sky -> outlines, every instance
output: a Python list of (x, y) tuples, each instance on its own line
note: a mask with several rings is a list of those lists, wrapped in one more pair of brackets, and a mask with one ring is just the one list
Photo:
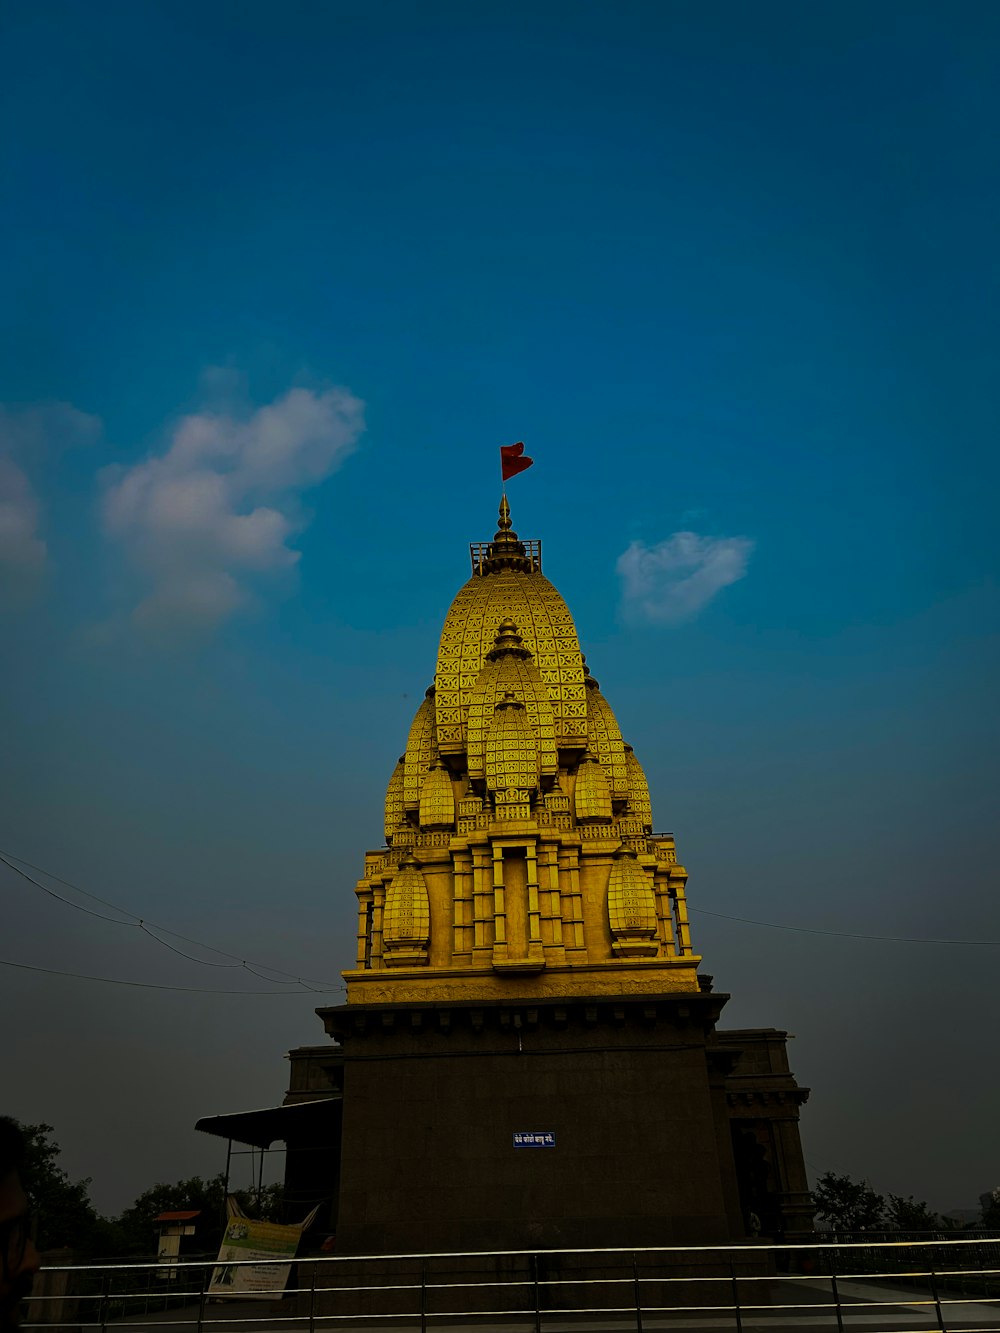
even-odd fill
[(339, 972), (351, 963), (362, 852), (380, 845), (383, 792), (433, 668), (442, 620), (468, 569), (468, 545), (495, 530), (498, 445), (522, 439), (536, 465), (509, 485), (515, 528), (542, 541), (544, 568), (571, 608), (590, 665), (650, 777), (656, 828), (673, 831), (687, 868), (695, 944), (728, 1003), (723, 1024), (788, 1028), (798, 1081), (813, 1089), (801, 1128), (811, 1178), (831, 1169), (944, 1209), (970, 1206), (999, 1180), (997, 1032), (998, 465), (1000, 9), (989, 3), (582, 2), (370, 3), (6, 0), (0, 26), (0, 848), (43, 888), (0, 865), (1, 1110), (52, 1125), (70, 1175), (91, 1177), (96, 1205), (116, 1213), (151, 1183), (222, 1170), (225, 1144), (193, 1132), (198, 1117), (281, 1102), (289, 1047), (325, 1041), (315, 1006), (339, 1002)]

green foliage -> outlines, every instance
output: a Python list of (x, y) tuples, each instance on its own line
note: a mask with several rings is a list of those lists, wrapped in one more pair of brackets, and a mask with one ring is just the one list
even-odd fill
[(916, 1200), (913, 1196), (881, 1195), (866, 1181), (856, 1182), (849, 1176), (828, 1172), (819, 1177), (814, 1193), (818, 1220), (827, 1222), (837, 1231), (850, 1232), (881, 1229), (889, 1231), (936, 1231), (952, 1228), (923, 1201)]
[(903, 1197), (890, 1194), (886, 1195), (886, 1225), (888, 1229), (907, 1231), (921, 1231), (942, 1230), (943, 1220), (927, 1206), (926, 1202), (915, 1200), (913, 1196)]
[(978, 1225), (991, 1229), (1000, 1229), (1000, 1186), (980, 1196), (980, 1203), (982, 1211), (981, 1221)]
[[(52, 1138), (53, 1126), (42, 1124), (19, 1124), (27, 1142), (24, 1185), (39, 1220), (38, 1244), (43, 1251), (68, 1247), (84, 1258), (104, 1258), (155, 1255), (157, 1246), (157, 1229), (152, 1219), (166, 1211), (197, 1210), (195, 1248), (207, 1252), (217, 1251), (225, 1224), (225, 1177), (221, 1174), (204, 1181), (198, 1176), (172, 1184), (158, 1183), (145, 1191), (116, 1219), (100, 1217), (89, 1196), (90, 1178), (74, 1182), (56, 1162), (62, 1150)], [(257, 1190), (234, 1191), (246, 1214), (266, 1220), (281, 1220), (282, 1186), (274, 1183)]]
[(89, 1197), (90, 1178), (74, 1183), (56, 1161), (62, 1150), (50, 1137), (54, 1127), (44, 1123), (19, 1125), (27, 1141), (27, 1149), (23, 1183), (39, 1220), (38, 1244), (42, 1251), (67, 1247), (89, 1256), (114, 1251), (114, 1226), (98, 1214)]
[[(244, 1210), (250, 1216), (271, 1222), (283, 1222), (287, 1220), (284, 1215), (284, 1186), (280, 1181), (262, 1187), (258, 1198), (258, 1190), (237, 1191), (236, 1196)], [(295, 1221), (301, 1220), (296, 1216)]]
[(866, 1182), (855, 1182), (847, 1175), (839, 1176), (832, 1172), (825, 1172), (819, 1179), (813, 1192), (818, 1220), (828, 1222), (838, 1231), (856, 1231), (879, 1228), (885, 1223), (885, 1200)]
[(172, 1184), (160, 1182), (147, 1189), (117, 1219), (123, 1238), (123, 1254), (148, 1255), (156, 1252), (157, 1230), (154, 1219), (164, 1211), (198, 1210), (201, 1215), (195, 1220), (198, 1249), (209, 1251), (217, 1247), (223, 1229), (225, 1177), (221, 1174), (206, 1181), (197, 1176)]
[[(154, 1219), (162, 1212), (196, 1210), (201, 1214), (194, 1222), (196, 1228), (195, 1247), (198, 1251), (211, 1252), (218, 1249), (225, 1226), (225, 1176), (221, 1173), (207, 1180), (197, 1176), (172, 1184), (160, 1182), (143, 1192), (117, 1220), (123, 1243), (122, 1253), (132, 1255), (153, 1254), (156, 1247), (157, 1229)], [(263, 1187), (258, 1201), (257, 1190), (232, 1191), (243, 1209), (249, 1216), (270, 1220), (280, 1220), (282, 1185), (274, 1184)]]

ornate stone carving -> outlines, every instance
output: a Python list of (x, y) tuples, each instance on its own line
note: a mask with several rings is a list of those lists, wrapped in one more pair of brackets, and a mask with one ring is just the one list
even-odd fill
[(607, 780), (603, 768), (593, 756), (587, 753), (577, 770), (574, 803), (577, 822), (583, 823), (610, 822), (612, 815), (612, 802)]
[(596, 681), (586, 670), (571, 617), (558, 593), (541, 575), (538, 548), (517, 538), (505, 509), (495, 538), (474, 550), (474, 573), (451, 607), (442, 633), (435, 687), (428, 691), (411, 725), (403, 760), (396, 765), (385, 797), (386, 850), (365, 855), (365, 877), (359, 884), (358, 971), (347, 974), (349, 1001), (373, 996), (367, 983), (376, 981), (387, 999), (402, 998), (414, 987), (497, 998), (559, 987), (562, 995), (698, 990), (697, 958), (691, 947), (682, 867), (677, 866), (672, 836), (653, 835), (647, 781)]
[(608, 903), (609, 917), (615, 952), (619, 957), (637, 957), (654, 955), (659, 951), (655, 940), (656, 924), (656, 905), (652, 879), (638, 863), (635, 851), (623, 844), (615, 853), (610, 875)]
[(402, 863), (390, 882), (386, 894), (383, 924), (384, 961), (386, 966), (409, 966), (427, 962), (430, 933), (430, 906), (425, 880), (414, 859), (408, 856)]
[(400, 824), (404, 822), (404, 807), (403, 794), (405, 767), (405, 756), (400, 756), (386, 789), (384, 831), (387, 845), (391, 845), (393, 836)]
[(435, 760), (431, 765), (425, 777), (421, 792), (419, 810), (419, 822), (422, 829), (445, 829), (455, 827), (455, 802), (452, 781), (447, 771), (439, 760)]

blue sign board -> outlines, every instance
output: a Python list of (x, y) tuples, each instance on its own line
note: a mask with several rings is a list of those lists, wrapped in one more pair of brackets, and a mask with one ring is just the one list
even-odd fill
[(513, 1132), (513, 1148), (532, 1148), (544, 1147), (555, 1148), (555, 1134), (551, 1131), (535, 1131), (531, 1132)]

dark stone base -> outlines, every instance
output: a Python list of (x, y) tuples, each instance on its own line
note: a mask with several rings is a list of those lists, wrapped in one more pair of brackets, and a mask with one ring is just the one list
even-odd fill
[[(337, 1253), (362, 1255), (665, 1245), (711, 1245), (744, 1238), (725, 1100), (725, 1078), (733, 1060), (712, 1047), (713, 1026), (727, 996), (703, 993), (508, 1004), (352, 1005), (320, 1011), (329, 1034), (341, 1042), (344, 1055), (344, 1106)], [(515, 1133), (553, 1134), (555, 1147), (514, 1147)]]

